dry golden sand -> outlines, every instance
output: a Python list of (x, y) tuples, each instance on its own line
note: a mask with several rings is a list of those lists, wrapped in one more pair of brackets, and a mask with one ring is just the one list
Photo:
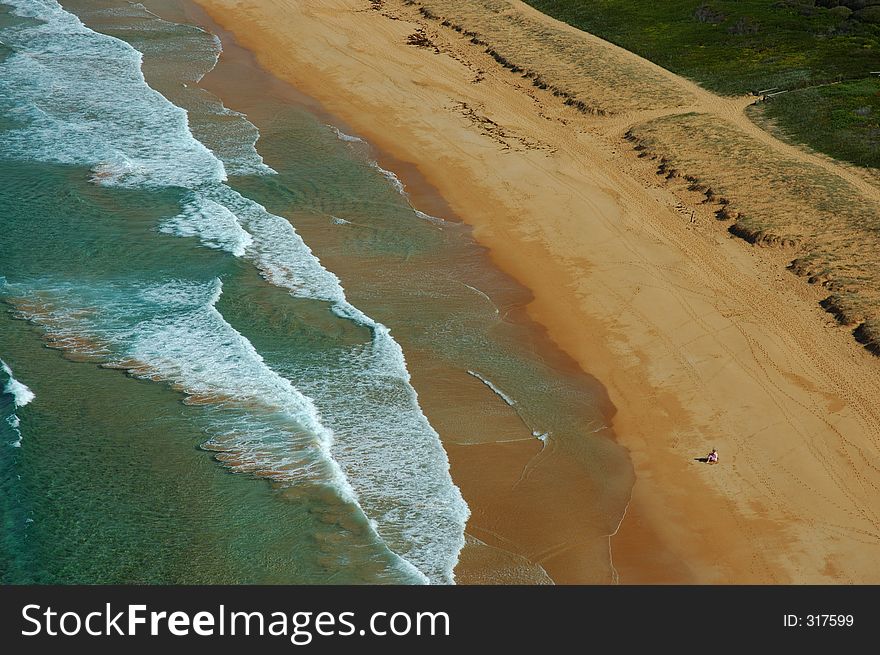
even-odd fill
[[(753, 160), (717, 162), (713, 171), (679, 171), (701, 179), (696, 185), (657, 176), (658, 161), (638, 157), (626, 133), (639, 136), (689, 166), (708, 165), (707, 123), (750, 150), (756, 142), (783, 165), (790, 160), (840, 181), (828, 183), (859, 208), (880, 196), (870, 178), (780, 142), (744, 117), (748, 98), (719, 98), (623, 50), (539, 14), (519, 2), (458, 1), (405, 4), (397, 0), (277, 0), (255, 4), (236, 0), (199, 0), (268, 69), (315, 98), (384, 151), (417, 167), (490, 249), (494, 262), (535, 293), (528, 312), (571, 357), (606, 385), (615, 408), (614, 433), (631, 452), (637, 477), (628, 513), (610, 544), (620, 582), (880, 582), (880, 457), (879, 364), (817, 306), (827, 292), (802, 283), (783, 269), (792, 253), (755, 248), (729, 236), (704, 191), (723, 172), (739, 207), (766, 202), (763, 183), (748, 184)], [(483, 489), (483, 478), (495, 476), (504, 484), (503, 466), (524, 455), (484, 459), (449, 448), (453, 475), (476, 511), (468, 530), (474, 538), (488, 524), (529, 538), (529, 527), (564, 522), (564, 517), (529, 512), (525, 521), (498, 488)], [(587, 580), (579, 555), (596, 544), (561, 545), (550, 576), (559, 581)], [(478, 583), (485, 549), (463, 553), (458, 579)], [(710, 468), (693, 460), (717, 446), (722, 464)]]

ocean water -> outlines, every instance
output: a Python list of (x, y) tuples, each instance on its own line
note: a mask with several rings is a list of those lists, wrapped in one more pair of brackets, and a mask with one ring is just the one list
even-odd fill
[[(573, 518), (576, 530), (607, 535), (619, 519), (629, 482), (626, 453), (600, 434), (605, 428), (601, 392), (590, 379), (566, 366), (535, 327), (519, 316), (528, 294), (492, 267), (463, 224), (419, 204), (370, 145), (286, 94), (267, 93), (270, 83), (217, 65), (224, 47), (217, 36), (188, 22), (176, 2), (0, 0), (0, 297), (6, 310), (0, 316), (0, 485), (0, 578), (5, 582), (452, 583), (470, 511), (450, 473), (443, 440), (466, 445), (505, 438), (542, 439), (582, 463), (598, 492)], [(216, 87), (234, 85), (236, 107), (227, 107)]]

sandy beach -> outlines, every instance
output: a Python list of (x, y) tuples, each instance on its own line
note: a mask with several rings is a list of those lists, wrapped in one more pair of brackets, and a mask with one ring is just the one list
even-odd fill
[[(872, 181), (810, 154), (799, 154), (750, 123), (741, 113), (751, 99), (717, 97), (621, 49), (547, 18), (518, 2), (505, 3), (510, 29), (494, 38), (516, 41), (523, 20), (595, 54), (583, 71), (560, 71), (557, 76), (583, 76), (594, 97), (580, 106), (503, 64), (466, 22), (486, 19), (479, 6), (447, 20), (436, 10), (396, 0), (275, 0), (255, 5), (234, 0), (199, 0), (199, 4), (268, 70), (316, 100), (355, 131), (428, 182), (490, 251), (494, 263), (535, 295), (527, 310), (560, 348), (608, 389), (614, 437), (630, 451), (636, 477), (625, 517), (604, 543), (581, 543), (564, 529), (565, 519), (540, 499), (504, 492), (541, 445), (489, 445), (481, 455), (447, 444), (453, 476), (473, 511), (467, 534), (488, 546), (464, 551), (456, 574), (459, 582), (477, 582), (490, 548), (541, 567), (554, 582), (687, 583), (880, 583), (880, 413), (874, 400), (880, 391), (880, 363), (818, 305), (823, 293), (785, 270), (792, 257), (783, 250), (761, 249), (731, 236), (703, 192), (657, 176), (657, 161), (639, 155), (625, 136), (636, 122), (699, 111), (736, 126), (789, 156), (802, 157), (845, 181), (872, 202), (877, 191)], [(611, 574), (582, 571), (582, 554), (610, 546)], [(709, 466), (696, 461), (714, 447), (720, 451), (720, 465)], [(547, 472), (535, 485), (550, 490), (555, 476)], [(576, 494), (575, 475), (561, 476)], [(407, 170), (395, 169), (408, 185)]]

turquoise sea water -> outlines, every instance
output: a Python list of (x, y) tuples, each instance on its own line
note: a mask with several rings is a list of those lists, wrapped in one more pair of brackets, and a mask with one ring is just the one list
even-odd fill
[(440, 437), (461, 444), (508, 438), (541, 439), (578, 460), (595, 483), (595, 497), (577, 502), (571, 518), (585, 534), (608, 535), (620, 517), (632, 479), (625, 452), (603, 436), (602, 389), (571, 369), (535, 326), (511, 317), (529, 296), (492, 266), (462, 224), (418, 211), (394, 174), (378, 165), (370, 145), (331, 126), (318, 113), (239, 78), (240, 106), (231, 109), (199, 83), (216, 65), (222, 46), (218, 37), (192, 25), (159, 18), (161, 8), (120, 1), (0, 0), (0, 297), (6, 308), (0, 315), (0, 485), (0, 577), (4, 582), (451, 583), (470, 510), (452, 479)]

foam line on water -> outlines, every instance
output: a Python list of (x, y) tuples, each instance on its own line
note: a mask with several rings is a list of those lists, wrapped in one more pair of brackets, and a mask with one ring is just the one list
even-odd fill
[(468, 369), (468, 374), (478, 379), (498, 396), (507, 404), (512, 407), (516, 405), (516, 401), (511, 398), (489, 380), (477, 372)]
[(53, 0), (3, 0), (20, 16), (38, 19), (40, 23), (29, 22), (6, 28), (3, 37), (15, 52), (0, 65), (0, 106), (19, 126), (6, 131), (0, 153), (12, 159), (23, 157), (56, 163), (92, 166), (96, 183), (133, 187), (185, 187), (227, 179), (224, 164), (191, 135), (186, 113), (147, 85), (141, 69), (142, 55), (125, 41), (90, 30)]
[(332, 130), (339, 140), (346, 142), (366, 143), (363, 139), (359, 137), (346, 134), (336, 127), (331, 125), (327, 125), (328, 128)]
[(416, 217), (431, 223), (440, 228), (451, 224), (444, 219), (430, 215), (415, 208), (411, 202), (404, 184), (395, 173), (382, 167), (374, 160), (370, 160), (369, 165), (380, 172), (392, 186), (405, 200), (410, 209)]
[[(135, 377), (163, 382), (187, 395), (187, 403), (205, 407), (210, 438), (203, 447), (218, 453), (218, 459), (234, 471), (259, 474), (285, 486), (309, 484), (331, 488), (360, 515), (363, 526), (375, 532), (374, 523), (363, 513), (357, 494), (331, 451), (335, 437), (312, 400), (269, 366), (250, 342), (227, 322), (215, 307), (222, 293), (222, 283), (218, 279), (205, 283), (180, 280), (136, 286), (107, 284), (84, 287), (60, 281), (42, 280), (33, 285), (7, 285), (12, 296), (23, 299), (24, 317), (44, 327), (53, 345), (103, 363), (107, 367), (123, 369)], [(410, 562), (389, 550), (394, 565), (409, 582), (429, 582), (428, 578)]]
[(427, 214), (415, 208), (411, 207), (416, 216), (426, 221), (434, 224), (439, 226), (450, 225), (450, 222), (444, 219)]
[[(368, 164), (380, 173), (405, 200), (410, 208), (417, 217), (438, 226), (450, 225), (450, 222), (444, 219), (430, 215), (415, 208), (410, 201), (404, 184), (394, 172), (384, 168), (375, 160), (369, 160)], [(328, 128), (332, 130), (339, 140), (347, 142), (367, 143), (364, 139), (346, 134), (333, 125), (327, 125)]]
[(181, 213), (163, 222), (158, 229), (162, 232), (185, 237), (191, 236), (198, 237), (205, 246), (224, 250), (238, 257), (243, 256), (249, 246), (253, 245), (253, 236), (243, 228), (234, 214), (226, 207), (192, 192), (184, 201)]
[[(12, 396), (13, 401), (13, 405), (16, 409), (27, 405), (33, 401), (36, 396), (26, 385), (15, 378), (12, 370), (6, 362), (0, 359), (0, 368), (6, 376), (7, 380), (3, 388), (3, 392)], [(20, 429), (21, 421), (17, 414), (13, 413), (6, 417), (6, 421), (18, 438), (10, 444), (14, 447), (21, 447), (22, 443), (22, 434)]]
[[(223, 162), (229, 175), (268, 175), (277, 173), (264, 162), (256, 147), (260, 133), (244, 114), (227, 107), (218, 97), (197, 86), (207, 73), (216, 67), (223, 50), (220, 38), (196, 25), (186, 25), (166, 21), (139, 3), (129, 3), (127, 7), (81, 10), (85, 18), (97, 17), (102, 21), (106, 15), (126, 18), (125, 22), (115, 21), (112, 28), (132, 39), (131, 45), (143, 53), (155, 69), (168, 69), (173, 67), (173, 73), (180, 81), (180, 88), (173, 86), (172, 93), (186, 97), (197, 110), (189, 116), (191, 129), (199, 134), (199, 139)], [(168, 57), (168, 51), (174, 51), (175, 57)]]
[(395, 173), (380, 166), (377, 161), (373, 160), (369, 161), (369, 165), (381, 173), (391, 184), (400, 195), (407, 197), (405, 186)]
[[(55, 298), (58, 308), (41, 319), (59, 347), (80, 348), (83, 333), (99, 345), (91, 355), (138, 375), (167, 382), (188, 394), (191, 402), (206, 403), (220, 411), (214, 447), (232, 454), (226, 464), (244, 471), (262, 470), (283, 479), (327, 470), (342, 471), (335, 483), (374, 523), (377, 534), (415, 571), (434, 582), (452, 582), (469, 511), (449, 474), (449, 463), (436, 432), (422, 413), (402, 351), (388, 329), (349, 303), (337, 277), (325, 268), (289, 222), (227, 186), (225, 164), (192, 135), (186, 112), (147, 85), (141, 70), (142, 54), (124, 41), (91, 31), (53, 0), (6, 0), (18, 15), (40, 19), (40, 24), (25, 22), (2, 32), (15, 52), (0, 64), (0, 106), (16, 123), (0, 146), (0, 156), (89, 166), (100, 185), (153, 189), (175, 187), (189, 190), (180, 212), (158, 228), (176, 235), (198, 237), (205, 246), (219, 248), (252, 262), (270, 283), (286, 289), (295, 297), (327, 302), (335, 315), (368, 328), (371, 340), (353, 349), (345, 365), (321, 377), (336, 379), (335, 396), (323, 404), (340, 446), (335, 447), (330, 430), (307, 408), (316, 409), (312, 399), (267, 367), (249, 342), (226, 323), (213, 305), (221, 292), (219, 285), (209, 294), (189, 281), (116, 293), (112, 287), (69, 286)], [(83, 307), (100, 310), (101, 321), (89, 325), (69, 311), (78, 293)], [(292, 405), (301, 408), (297, 430), (285, 430), (266, 416), (278, 415), (289, 421)], [(132, 315), (160, 308), (156, 317), (127, 324)], [(304, 372), (291, 372), (298, 385), (308, 377)], [(266, 447), (275, 438), (282, 438), (280, 450)], [(353, 413), (349, 396), (362, 401)], [(301, 456), (289, 456), (294, 445)]]
[(542, 450), (548, 445), (551, 436), (549, 432), (540, 431), (532, 428), (527, 420), (520, 412), (516, 401), (498, 387), (490, 380), (474, 370), (467, 370), (468, 374), (478, 379), (509, 406), (513, 409), (519, 418), (530, 431), (532, 437), (537, 439), (543, 443)]
[(35, 394), (27, 386), (16, 379), (11, 368), (0, 358), (0, 366), (7, 377), (7, 381), (4, 387), (4, 393), (10, 394), (13, 398), (14, 403), (16, 407), (22, 407), (28, 404), (34, 400)]
[[(195, 196), (202, 212), (229, 211), (253, 240), (242, 256), (254, 263), (266, 280), (298, 297), (327, 302), (335, 315), (369, 329), (372, 338), (368, 345), (351, 352), (345, 368), (323, 372), (320, 378), (343, 380), (331, 391), (315, 387), (314, 397), (345, 399), (343, 403), (324, 402), (341, 446), (332, 452), (357, 487), (360, 501), (368, 515), (378, 516), (378, 532), (385, 541), (436, 582), (453, 582), (453, 568), (464, 542), (464, 527), (470, 512), (449, 475), (449, 462), (438, 435), (422, 413), (401, 349), (386, 326), (377, 322), (349, 303), (339, 279), (321, 264), (290, 223), (224, 184), (201, 187)], [(360, 420), (352, 420), (352, 398), (364, 398), (355, 414)], [(430, 495), (435, 501), (426, 505), (421, 499)], [(414, 469), (422, 472), (419, 478), (411, 477)]]
[(482, 297), (492, 306), (494, 310), (496, 315), (500, 315), (500, 310), (486, 293), (481, 290), (466, 283), (462, 282), (464, 286)]
[[(369, 329), (371, 342), (350, 352), (345, 366), (333, 371), (323, 371), (319, 379), (339, 381), (331, 391), (316, 384), (312, 397), (322, 397), (340, 446), (332, 451), (358, 489), (360, 501), (369, 515), (377, 517), (379, 535), (395, 550), (406, 553), (406, 558), (436, 582), (453, 582), (453, 570), (464, 541), (463, 530), (470, 512), (449, 475), (449, 462), (438, 435), (423, 414), (406, 365), (404, 354), (388, 328), (349, 303), (338, 277), (323, 266), (290, 223), (223, 184), (200, 188), (195, 197), (205, 213), (223, 208), (231, 213), (254, 240), (242, 256), (253, 262), (268, 282), (286, 289), (296, 297), (328, 302), (333, 314)], [(421, 500), (429, 494), (435, 501), (427, 505)], [(421, 477), (412, 477), (413, 468), (421, 471)], [(359, 407), (357, 412), (350, 411), (353, 402)], [(342, 404), (327, 399), (342, 398)]]

